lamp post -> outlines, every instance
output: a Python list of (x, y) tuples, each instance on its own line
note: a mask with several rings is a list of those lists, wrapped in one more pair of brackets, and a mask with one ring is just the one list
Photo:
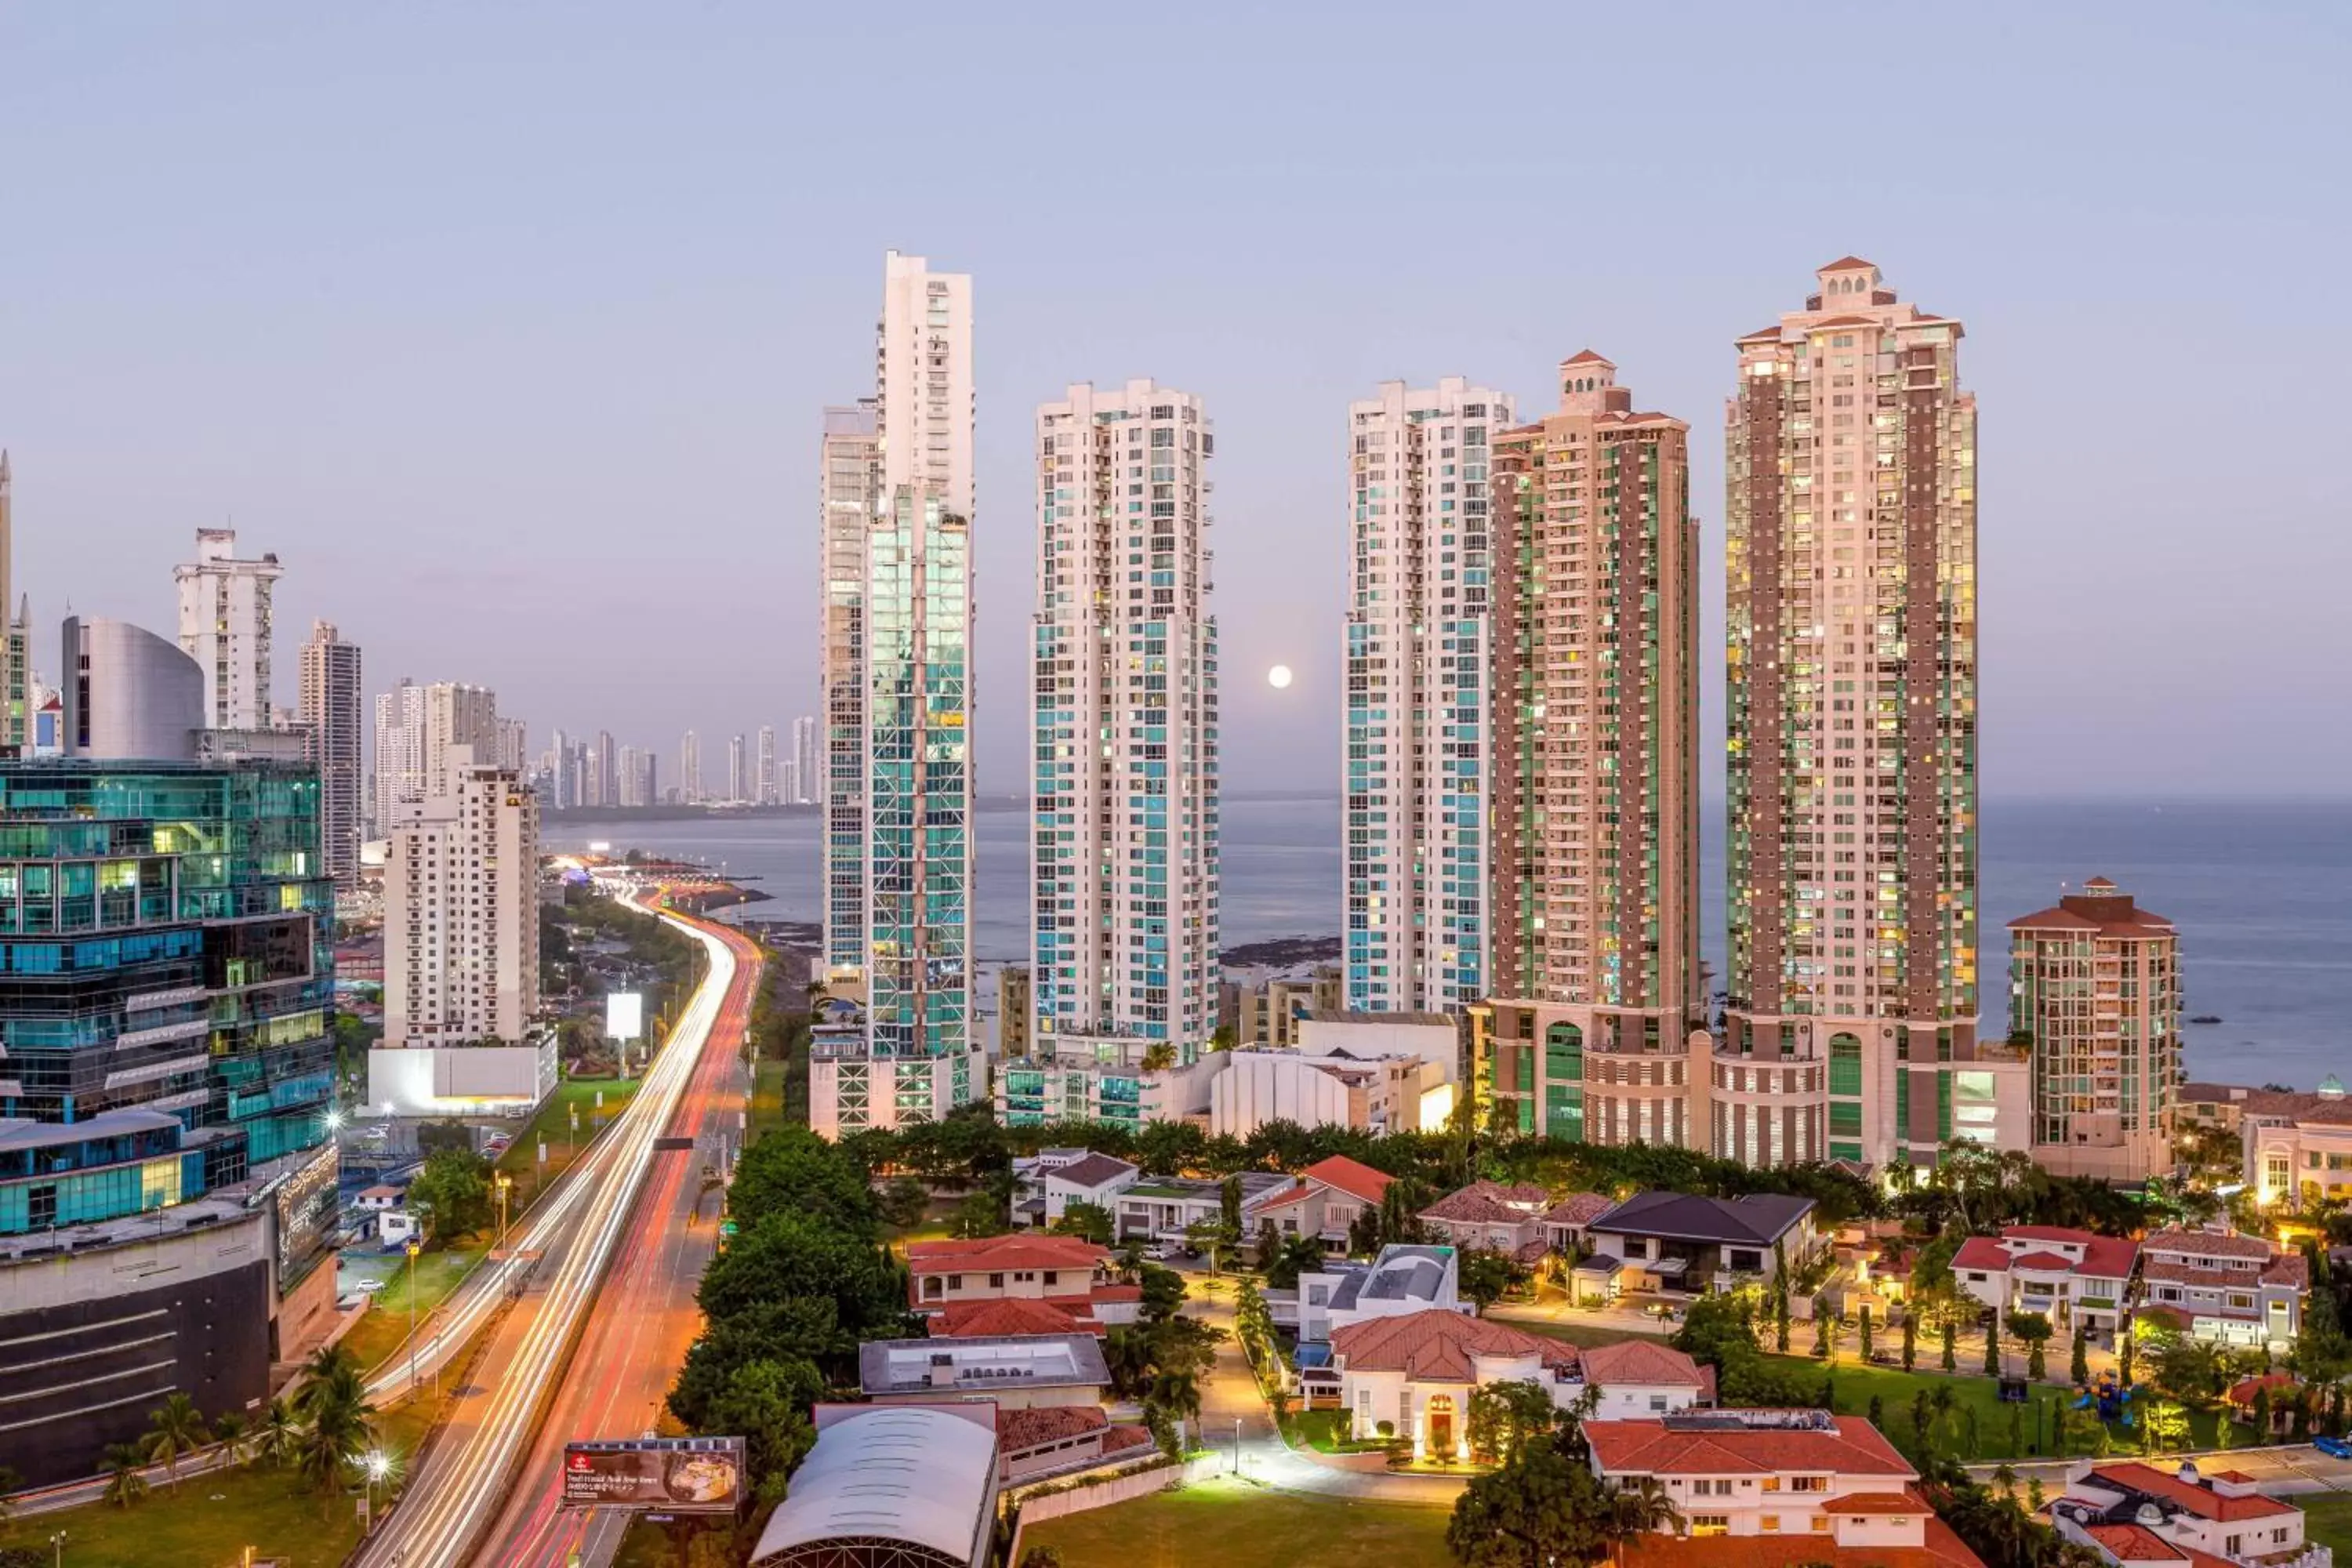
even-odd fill
[(502, 1252), (505, 1248), (507, 1241), (508, 1219), (508, 1207), (512, 1180), (510, 1173), (501, 1172), (497, 1174), (495, 1184), (499, 1211), (499, 1247)]
[(362, 1531), (363, 1536), (372, 1534), (373, 1517), (373, 1498), (375, 1486), (387, 1476), (390, 1467), (389, 1458), (382, 1450), (373, 1450), (365, 1456), (363, 1466), (366, 1480), (366, 1506)]
[(1238, 1477), (1241, 1468), (1242, 1417), (1236, 1417), (1234, 1423), (1234, 1473)]
[(411, 1385), (412, 1392), (417, 1384), (416, 1299), (415, 1278), (415, 1262), (421, 1248), (421, 1243), (412, 1237), (405, 1245), (408, 1279), (408, 1305)]
[(63, 1545), (68, 1538), (67, 1532), (61, 1530), (55, 1532), (50, 1538), (54, 1552), (53, 1562), (61, 1568)]

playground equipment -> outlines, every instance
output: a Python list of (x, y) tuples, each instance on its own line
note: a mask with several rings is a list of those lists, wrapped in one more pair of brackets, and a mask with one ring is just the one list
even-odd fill
[(2096, 1407), (2100, 1418), (2105, 1421), (2119, 1421), (2127, 1427), (2134, 1424), (2133, 1413), (2126, 1407), (2137, 1393), (2137, 1385), (2122, 1384), (2113, 1371), (2103, 1372), (2089, 1386), (2078, 1385), (2073, 1407), (2078, 1410)]

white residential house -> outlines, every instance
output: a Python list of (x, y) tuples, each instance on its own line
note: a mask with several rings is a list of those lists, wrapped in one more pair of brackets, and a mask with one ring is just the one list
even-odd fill
[[(1219, 1219), (1223, 1213), (1223, 1182), (1215, 1180), (1173, 1176), (1146, 1176), (1118, 1193), (1115, 1206), (1117, 1235), (1120, 1240), (1144, 1238), (1179, 1245), (1185, 1243), (1192, 1225)], [(1246, 1172), (1238, 1173), (1243, 1194), (1244, 1246), (1256, 1237), (1257, 1222), (1248, 1210), (1261, 1197), (1291, 1190), (1292, 1179), (1276, 1173)]]
[(1962, 1291), (2003, 1313), (2023, 1311), (2047, 1314), (2061, 1335), (2070, 1334), (2078, 1321), (2094, 1331), (2113, 1331), (2125, 1310), (2138, 1255), (2137, 1243), (2066, 1227), (2022, 1225), (2005, 1228), (1996, 1237), (1971, 1237), (1955, 1253), (1951, 1266)]
[(1459, 1298), (1457, 1253), (1454, 1247), (1397, 1244), (1384, 1247), (1371, 1264), (1329, 1264), (1321, 1271), (1301, 1273), (1295, 1291), (1269, 1290), (1264, 1294), (1276, 1324), (1295, 1328), (1302, 1344), (1327, 1342), (1341, 1328), (1377, 1318), (1406, 1315), (1434, 1310), (1467, 1316), (1475, 1313), (1475, 1306)]
[(2279, 1249), (2265, 1238), (2223, 1232), (2168, 1228), (2150, 1234), (2140, 1243), (2141, 1283), (2134, 1319), (2165, 1321), (2190, 1337), (2238, 1346), (2268, 1345), (2283, 1351), (2299, 1333), (2304, 1297), (2309, 1286), (2309, 1263), (2301, 1253)]
[(1579, 1301), (1608, 1301), (1626, 1293), (1693, 1294), (1728, 1288), (1743, 1276), (1769, 1279), (1782, 1265), (1794, 1268), (1822, 1245), (1812, 1224), (1812, 1200), (1787, 1194), (1752, 1194), (1727, 1199), (1653, 1190), (1618, 1203), (1584, 1225), (1591, 1252), (1571, 1273), (1572, 1292)]
[(2215, 1568), (2213, 1559), (2269, 1568), (2331, 1568), (2332, 1551), (2306, 1540), (2305, 1513), (2289, 1500), (2263, 1495), (2253, 1477), (2231, 1468), (2205, 1477), (2193, 1461), (2183, 1461), (2174, 1469), (2137, 1463), (2084, 1462), (2046, 1511), (2062, 1536), (2095, 1550), (2108, 1563), (2141, 1565), (2185, 1563), (2195, 1568)]
[(1547, 1249), (1544, 1218), (1552, 1206), (1547, 1189), (1532, 1184), (1509, 1185), (1481, 1180), (1444, 1196), (1419, 1213), (1421, 1225), (1457, 1247), (1483, 1248), (1500, 1252), (1522, 1263), (1534, 1263)]
[(1105, 1154), (1092, 1153), (1081, 1160), (1047, 1170), (1042, 1176), (1045, 1223), (1051, 1226), (1065, 1217), (1070, 1203), (1089, 1204), (1115, 1215), (1117, 1196), (1136, 1184), (1141, 1174), (1139, 1166)]
[(1331, 1367), (1340, 1379), (1342, 1405), (1349, 1412), (1351, 1436), (1360, 1440), (1411, 1436), (1415, 1457), (1469, 1458), (1469, 1398), (1481, 1384), (1528, 1380), (1546, 1388), (1560, 1409), (1570, 1405), (1584, 1385), (1571, 1382), (1579, 1358), (1576, 1347), (1496, 1321), (1437, 1308), (1370, 1318), (1337, 1329), (1330, 1342)]
[(1271, 1223), (1279, 1235), (1315, 1237), (1329, 1250), (1342, 1254), (1348, 1251), (1353, 1223), (1369, 1211), (1376, 1211), (1392, 1177), (1352, 1159), (1334, 1154), (1300, 1171), (1294, 1183), (1253, 1200), (1244, 1206), (1244, 1227), (1246, 1237), (1255, 1238), (1264, 1225)]

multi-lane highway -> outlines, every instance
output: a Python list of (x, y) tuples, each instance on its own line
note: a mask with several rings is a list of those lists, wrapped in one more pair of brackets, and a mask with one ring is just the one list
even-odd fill
[(572, 1365), (547, 1413), (532, 1451), (486, 1540), (490, 1547), (477, 1561), (499, 1568), (567, 1568), (575, 1551), (583, 1568), (603, 1568), (616, 1552), (627, 1517), (618, 1510), (561, 1511), (560, 1463), (568, 1440), (638, 1436), (654, 1427), (677, 1370), (702, 1323), (695, 1298), (701, 1274), (715, 1251), (721, 1197), (704, 1192), (704, 1177), (739, 1147), (746, 1075), (739, 1050), (759, 981), (759, 946), (727, 927), (710, 927), (737, 957), (735, 975), (700, 1067), (670, 1121), (669, 1137), (695, 1139), (694, 1151), (662, 1153), (638, 1202), (626, 1237), (583, 1331)]
[[(656, 1151), (688, 1103), (713, 1089), (709, 1062), (732, 1062), (757, 961), (740, 937), (666, 913), (662, 917), (704, 943), (709, 966), (627, 1109), (512, 1233), (506, 1256), (483, 1267), (443, 1314), (443, 1324), (418, 1353), (419, 1375), (433, 1376), (496, 1316), (496, 1326), (445, 1422), (429, 1442), (402, 1500), (355, 1561), (363, 1568), (457, 1568), (470, 1562), (507, 1562), (491, 1530), (509, 1514), (519, 1489), (536, 1497), (539, 1479), (518, 1474), (547, 1410), (573, 1403), (583, 1383), (604, 1385), (618, 1379), (620, 1367), (572, 1359), (583, 1330), (621, 1317), (603, 1298), (608, 1268), (626, 1240), (643, 1234), (637, 1205), (652, 1182), (653, 1212), (666, 1213), (699, 1185), (703, 1152)], [(371, 1381), (379, 1399), (404, 1389), (410, 1371), (404, 1356)], [(651, 1425), (643, 1400), (626, 1411), (623, 1436)], [(643, 1256), (640, 1261), (684, 1265), (688, 1258)], [(663, 1381), (676, 1361), (664, 1343)]]

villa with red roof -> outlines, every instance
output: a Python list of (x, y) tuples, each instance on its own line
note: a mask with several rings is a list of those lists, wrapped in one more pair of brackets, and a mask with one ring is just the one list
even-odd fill
[(1329, 1369), (1339, 1377), (1340, 1405), (1349, 1413), (1351, 1432), (1360, 1440), (1402, 1434), (1413, 1439), (1416, 1453), (1468, 1457), (1467, 1418), (1471, 1397), (1479, 1386), (1496, 1382), (1532, 1382), (1547, 1389), (1556, 1408), (1570, 1408), (1597, 1383), (1601, 1388), (1600, 1411), (1664, 1414), (1713, 1400), (1714, 1374), (1677, 1350), (1646, 1341), (1583, 1349), (1491, 1320), (1435, 1309), (1358, 1321), (1332, 1330)]
[(1738, 1410), (1689, 1413), (1632, 1420), (1588, 1420), (1583, 1426), (1594, 1473), (1612, 1487), (1655, 1479), (1682, 1517), (1680, 1531), (1637, 1536), (1625, 1544), (1622, 1562), (1632, 1568), (1706, 1568), (1728, 1561), (1781, 1568), (1820, 1564), (1833, 1568), (1982, 1568), (1979, 1561), (1935, 1514), (1916, 1487), (1919, 1475), (1871, 1424), (1817, 1410)]
[(2136, 1462), (2095, 1464), (2044, 1509), (2061, 1536), (2090, 1548), (2109, 1563), (2154, 1564), (2158, 1568), (2329, 1568), (2333, 1552), (2306, 1540), (2305, 1514), (2292, 1501), (2262, 1494), (2252, 1477), (2231, 1468), (2204, 1477), (2193, 1462), (2184, 1461), (2175, 1470)]
[(1271, 1222), (1280, 1235), (1316, 1237), (1329, 1250), (1344, 1253), (1348, 1248), (1352, 1223), (1365, 1213), (1377, 1210), (1392, 1176), (1351, 1159), (1335, 1154), (1301, 1170), (1292, 1185), (1276, 1189), (1245, 1204), (1243, 1229), (1254, 1237), (1263, 1224)]
[(1418, 1218), (1424, 1227), (1456, 1247), (1484, 1248), (1501, 1252), (1526, 1265), (1538, 1261), (1547, 1249), (1543, 1218), (1551, 1206), (1549, 1192), (1538, 1184), (1507, 1185), (1482, 1179), (1443, 1198), (1420, 1212)]
[(2303, 1300), (2309, 1283), (2309, 1265), (2301, 1253), (2280, 1250), (2265, 1238), (2225, 1232), (2168, 1228), (2148, 1235), (2141, 1244), (2141, 1287), (2136, 1318), (2161, 1321), (2194, 1338), (2237, 1346), (2270, 1345), (2283, 1351), (2299, 1332)]
[(1112, 1282), (1109, 1249), (1073, 1237), (1029, 1232), (979, 1238), (912, 1242), (908, 1248), (910, 1306), (935, 1320), (958, 1312), (970, 1314), (983, 1303), (1036, 1302), (1067, 1315), (1077, 1331), (1096, 1331), (1100, 1325), (1133, 1322), (1140, 1309), (1140, 1287)]
[(2059, 1332), (2067, 1335), (2077, 1321), (2095, 1331), (2115, 1331), (2126, 1307), (2140, 1248), (2135, 1242), (2060, 1226), (2020, 1226), (2007, 1227), (1997, 1237), (1970, 1237), (1951, 1259), (1956, 1280), (1964, 1293), (2003, 1313), (2023, 1311), (2047, 1313)]

